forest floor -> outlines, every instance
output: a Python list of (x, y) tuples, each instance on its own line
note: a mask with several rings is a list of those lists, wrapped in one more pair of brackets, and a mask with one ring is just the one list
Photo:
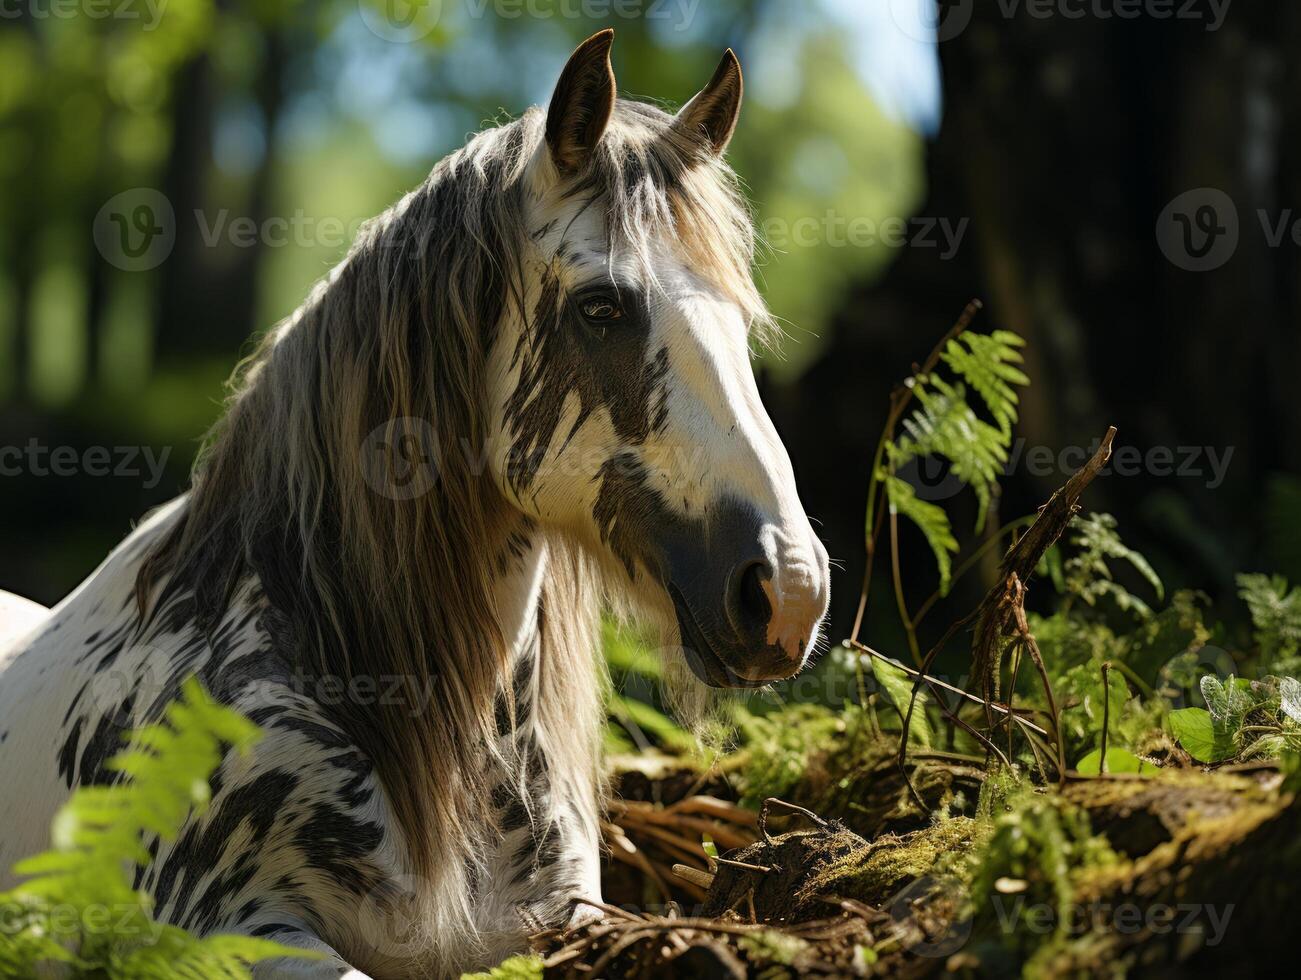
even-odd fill
[(621, 775), (609, 814), (602, 918), (573, 931), (542, 933), (534, 939), (549, 977), (931, 976), (946, 973), (989, 976), (1171, 975), (1262, 971), (1290, 961), (1289, 897), (1301, 857), (1301, 810), (1276, 766), (1261, 764), (1210, 771), (1176, 758), (1156, 773), (1072, 777), (1060, 786), (1032, 786), (1025, 780), (938, 757), (910, 760), (909, 774), (927, 811), (915, 801), (895, 765), (893, 747), (884, 745), (851, 774), (838, 765), (809, 767), (793, 797), (822, 801), (821, 813), (770, 799), (756, 811), (739, 806), (727, 781), (662, 761), (662, 771), (646, 775), (646, 759)]

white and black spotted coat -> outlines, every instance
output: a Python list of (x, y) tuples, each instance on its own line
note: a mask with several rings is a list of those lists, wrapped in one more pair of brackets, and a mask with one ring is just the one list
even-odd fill
[[(141, 526), (71, 595), (46, 616), (26, 615), (28, 629), (0, 650), (0, 890), (16, 883), (8, 870), (17, 859), (48, 847), (52, 816), (77, 787), (106, 784), (115, 777), (105, 764), (122, 746), (122, 733), (155, 720), (192, 673), (218, 701), (243, 711), (266, 735), (247, 758), (230, 752), (214, 779), (211, 805), (190, 818), (174, 842), (147, 841), (151, 860), (135, 878), (155, 899), (157, 918), (201, 933), (230, 932), (267, 937), (327, 954), (323, 961), (274, 961), (259, 968), (260, 976), (433, 976), (499, 960), (518, 948), (530, 922), (565, 922), (576, 895), (599, 896), (595, 831), (579, 812), (595, 812), (596, 801), (554, 798), (546, 750), (531, 716), (538, 654), (537, 597), (546, 557), (533, 549), (512, 561), (502, 586), (515, 632), (516, 729), (502, 732), (503, 744), (519, 747), (520, 771), (489, 771), (501, 829), (484, 841), (481, 865), (449, 869), (441, 881), (422, 881), (412, 875), (400, 834), (371, 763), (332, 721), (329, 701), (343, 691), (304, 690), (278, 640), (278, 614), (250, 579), (209, 637), (196, 630), (187, 595), (169, 598), (146, 635), (138, 637), (133, 585), (141, 554), (186, 504), (183, 497)], [(470, 910), (477, 936), (455, 928), (442, 935), (421, 911), (448, 901), (450, 888)], [(382, 697), (383, 678), (361, 692)]]

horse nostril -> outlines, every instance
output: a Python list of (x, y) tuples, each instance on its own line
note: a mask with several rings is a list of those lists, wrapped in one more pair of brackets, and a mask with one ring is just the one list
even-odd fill
[(764, 561), (753, 561), (746, 566), (735, 580), (737, 584), (734, 599), (736, 614), (736, 625), (744, 633), (765, 629), (772, 614), (772, 606), (762, 583), (772, 578), (772, 568)]

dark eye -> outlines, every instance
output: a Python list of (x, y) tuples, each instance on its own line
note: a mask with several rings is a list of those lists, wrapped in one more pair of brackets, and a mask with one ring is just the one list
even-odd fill
[(620, 319), (624, 313), (616, 300), (606, 295), (588, 296), (580, 300), (580, 310), (586, 319), (593, 322), (606, 322)]

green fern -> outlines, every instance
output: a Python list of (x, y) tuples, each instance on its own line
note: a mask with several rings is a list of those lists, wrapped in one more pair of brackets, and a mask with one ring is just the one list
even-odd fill
[(1075, 519), (1072, 524), (1071, 543), (1076, 552), (1064, 563), (1064, 583), (1066, 593), (1077, 597), (1090, 606), (1097, 606), (1103, 598), (1110, 597), (1123, 610), (1131, 611), (1144, 620), (1152, 615), (1149, 605), (1114, 580), (1110, 561), (1118, 560), (1129, 564), (1151, 585), (1159, 600), (1164, 598), (1164, 585), (1144, 556), (1123, 543), (1118, 532), (1116, 519), (1108, 513), (1093, 513)]
[(143, 842), (149, 834), (173, 840), (192, 810), (205, 808), (210, 796), (209, 780), (222, 761), (226, 744), (246, 753), (261, 735), (257, 727), (237, 713), (213, 702), (192, 678), (183, 685), (181, 699), (167, 707), (165, 722), (134, 732), (129, 748), (109, 763), (125, 777), (111, 786), (80, 787), (60, 810), (53, 821), (52, 849), (17, 863), (14, 873), (32, 877), (0, 897), (0, 976), (36, 976), (56, 962), (66, 964), (72, 974), (123, 980), (163, 980), (167, 978), (248, 978), (250, 963), (281, 956), (316, 957), (266, 940), (240, 936), (193, 937), (185, 930), (153, 921), (150, 895), (131, 886), (131, 868), (151, 860)]
[(935, 557), (940, 577), (940, 594), (947, 594), (951, 581), (952, 555), (959, 550), (945, 511), (937, 505), (917, 498), (913, 486), (896, 477), (887, 475), (885, 483), (889, 505), (892, 511), (909, 519), (922, 531)]
[(1024, 339), (1011, 331), (997, 330), (987, 335), (968, 332), (950, 340), (941, 358), (954, 372), (966, 380), (980, 395), (1004, 437), (1010, 439), (1011, 427), (1017, 420), (1018, 396), (1014, 386), (1028, 386), (1029, 378), (1016, 366), (1024, 361), (1019, 349), (1025, 345)]
[(979, 506), (976, 524), (977, 532), (984, 524), (993, 490), (1007, 461), (1010, 433), (981, 420), (967, 402), (965, 388), (962, 384), (951, 385), (939, 377), (931, 377), (926, 384), (918, 386), (915, 396), (921, 407), (909, 418), (903, 421), (905, 436), (887, 445), (887, 455), (895, 471), (906, 461), (928, 456), (940, 456), (950, 461), (951, 473), (975, 492)]
[[(934, 554), (939, 572), (941, 596), (947, 593), (951, 583), (951, 557), (959, 549), (948, 517), (940, 505), (919, 499), (913, 487), (897, 475), (908, 463), (931, 457), (947, 461), (951, 475), (973, 491), (977, 500), (976, 531), (984, 527), (999, 479), (1007, 463), (1013, 425), (1018, 417), (1018, 388), (1030, 381), (1017, 365), (1023, 361), (1019, 349), (1025, 341), (1011, 332), (999, 330), (989, 334), (965, 333), (949, 340), (937, 358), (956, 376), (951, 381), (934, 372), (920, 374), (907, 381), (918, 407), (900, 423), (901, 432), (883, 440), (883, 464), (873, 478), (884, 485), (891, 511), (907, 518), (920, 529)], [(968, 386), (978, 397), (991, 421), (987, 420), (968, 399)]]
[(1263, 662), (1272, 671), (1278, 673), (1294, 673), (1301, 664), (1301, 588), (1290, 588), (1284, 577), (1259, 574), (1239, 574), (1236, 579), (1240, 596), (1247, 604), (1253, 623), (1253, 639)]

